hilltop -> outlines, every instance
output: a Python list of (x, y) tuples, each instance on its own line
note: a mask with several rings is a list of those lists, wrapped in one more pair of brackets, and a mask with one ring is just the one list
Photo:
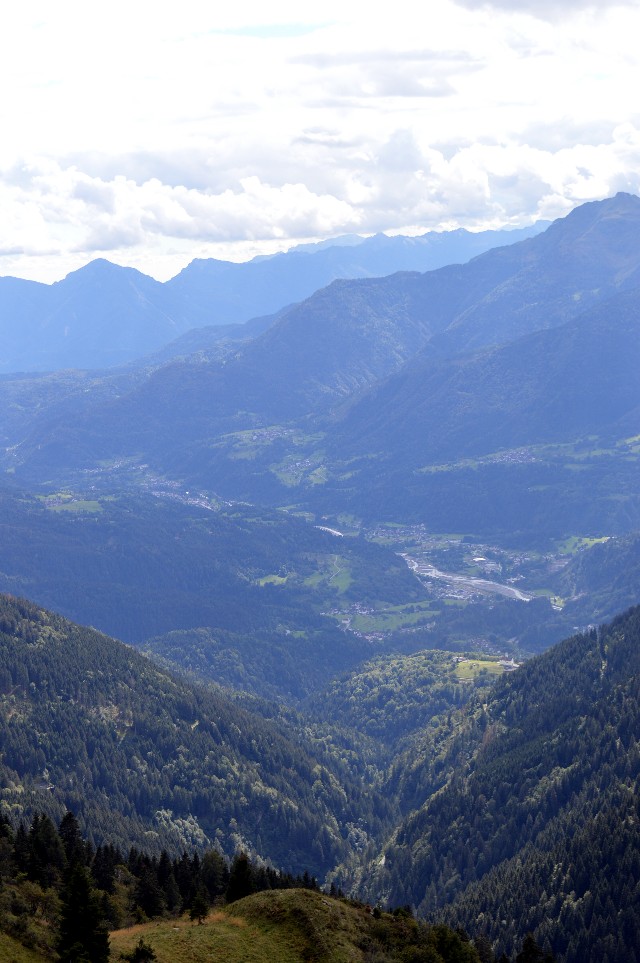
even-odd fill
[(374, 916), (369, 908), (305, 890), (283, 890), (256, 894), (243, 899), (224, 910), (211, 913), (202, 926), (185, 922), (138, 927), (111, 935), (112, 952), (131, 951), (141, 937), (156, 951), (158, 963), (199, 963), (217, 957), (229, 963), (251, 960), (258, 963), (276, 960), (280, 963), (358, 963), (373, 959), (394, 963), (409, 959), (428, 959), (434, 963), (478, 963), (480, 958), (472, 945), (446, 927), (431, 927), (420, 925), (405, 915), (379, 913)]

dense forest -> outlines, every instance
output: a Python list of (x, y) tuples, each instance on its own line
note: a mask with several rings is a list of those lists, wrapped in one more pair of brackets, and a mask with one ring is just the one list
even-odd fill
[(637, 736), (640, 731), (640, 609), (634, 609), (599, 630), (572, 637), (496, 683), (490, 693), (464, 712), (448, 736), (440, 730), (428, 734), (410, 760), (397, 761), (391, 781), (407, 814), (384, 851), (384, 859), (372, 866), (367, 890), (415, 904), (423, 914), (438, 912), (467, 926), (482, 927), (496, 947), (509, 949), (523, 928), (533, 931), (540, 941), (568, 963), (590, 960), (634, 960), (640, 941), (640, 838), (638, 834), (640, 762)]
[(174, 852), (187, 845), (219, 844), (230, 855), (239, 844), (297, 872), (306, 868), (321, 876), (353, 848), (349, 838), (378, 833), (391, 817), (392, 806), (364, 784), (336, 754), (327, 754), (318, 743), (314, 752), (265, 719), (238, 706), (220, 690), (206, 690), (173, 677), (121, 643), (21, 601), (0, 597), (0, 767), (4, 806), (18, 818), (40, 808), (55, 819), (71, 806), (92, 842), (108, 841), (122, 848), (135, 844), (155, 853), (164, 847)]

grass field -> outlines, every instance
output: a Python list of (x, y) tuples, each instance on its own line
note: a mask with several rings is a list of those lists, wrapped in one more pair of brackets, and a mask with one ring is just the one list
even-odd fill
[(428, 602), (421, 603), (415, 602), (408, 604), (393, 606), (386, 606), (382, 609), (369, 612), (365, 614), (361, 613), (354, 614), (351, 619), (351, 628), (362, 633), (396, 631), (419, 624), (432, 617), (438, 611)]
[(80, 499), (67, 492), (59, 493), (37, 497), (47, 509), (58, 512), (94, 513), (103, 511), (100, 501), (94, 500)]
[(601, 537), (592, 537), (572, 536), (565, 539), (561, 542), (557, 543), (557, 551), (561, 554), (567, 554), (572, 555), (584, 548), (589, 548), (595, 544), (609, 540), (607, 536)]
[(157, 963), (210, 963), (215, 960), (230, 963), (300, 963), (305, 960), (320, 963), (355, 963), (364, 959), (361, 946), (373, 923), (365, 910), (327, 897), (321, 893), (304, 890), (281, 890), (255, 894), (222, 910), (212, 911), (201, 926), (185, 917), (175, 920), (146, 924), (111, 933), (111, 958), (116, 961), (121, 953), (133, 950), (141, 937), (156, 953)]
[(6, 934), (0, 932), (0, 960), (4, 963), (42, 963), (45, 957), (33, 950), (27, 949)]
[(279, 576), (275, 574), (271, 575), (265, 576), (258, 580), (258, 584), (262, 586), (269, 584), (276, 585), (281, 585), (287, 582), (287, 576)]
[(339, 593), (346, 591), (351, 584), (352, 580), (350, 568), (346, 559), (340, 556), (334, 555), (323, 558), (318, 558), (319, 568), (314, 574), (305, 579), (305, 585), (312, 587), (317, 587), (324, 583), (327, 587), (331, 587)]
[(253, 963), (297, 963), (301, 958), (295, 947), (290, 946), (288, 934), (280, 935), (274, 927), (261, 927), (227, 911), (211, 912), (203, 924), (193, 923), (186, 917), (168, 922), (141, 925), (113, 932), (111, 936), (111, 958), (117, 960), (122, 952), (129, 952), (134, 949), (141, 937), (155, 952), (159, 963), (208, 963), (212, 960)]
[(496, 660), (469, 659), (463, 662), (458, 662), (456, 669), (456, 676), (463, 681), (470, 681), (476, 679), (482, 672), (497, 676), (503, 674), (504, 669)]

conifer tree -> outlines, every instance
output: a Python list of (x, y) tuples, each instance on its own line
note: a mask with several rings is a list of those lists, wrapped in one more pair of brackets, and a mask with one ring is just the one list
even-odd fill
[(142, 937), (141, 937), (133, 951), (129, 953), (122, 953), (121, 958), (129, 963), (150, 963), (157, 960), (156, 953), (150, 944), (146, 943)]
[(240, 899), (253, 893), (255, 889), (252, 868), (246, 853), (240, 853), (235, 858), (232, 865), (226, 895), (227, 902), (230, 903)]
[(63, 845), (68, 866), (70, 867), (79, 862), (85, 864), (87, 856), (87, 847), (82, 838), (77, 820), (73, 812), (67, 811), (61, 821), (59, 826), (58, 833)]
[(86, 868), (80, 864), (76, 864), (69, 873), (62, 895), (62, 906), (57, 947), (60, 957), (60, 963), (106, 963), (110, 956), (108, 931), (103, 916), (98, 894), (91, 888), (89, 874)]
[(192, 922), (198, 921), (199, 925), (203, 923), (209, 911), (209, 903), (206, 892), (203, 887), (200, 887), (193, 898), (190, 910), (190, 918)]
[(28, 850), (28, 875), (30, 879), (46, 888), (51, 886), (58, 882), (64, 871), (66, 864), (66, 858), (62, 842), (52, 821), (47, 815), (35, 813), (27, 838)]

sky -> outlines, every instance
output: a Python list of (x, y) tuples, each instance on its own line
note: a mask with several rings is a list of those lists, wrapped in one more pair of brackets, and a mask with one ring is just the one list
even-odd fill
[(399, 0), (385, 4), (324, 0), (322, 4), (291, 2), (209, 4), (187, 0), (116, 0), (100, 5), (72, 0), (27, 0), (0, 15), (0, 274), (52, 282), (99, 256), (166, 280), (197, 256), (241, 260), (340, 234), (419, 233), (463, 227), (473, 230), (518, 226), (562, 216), (579, 204), (625, 191), (640, 193), (640, 47), (640, 1), (591, 4), (576, 0), (430, 0), (420, 5)]

